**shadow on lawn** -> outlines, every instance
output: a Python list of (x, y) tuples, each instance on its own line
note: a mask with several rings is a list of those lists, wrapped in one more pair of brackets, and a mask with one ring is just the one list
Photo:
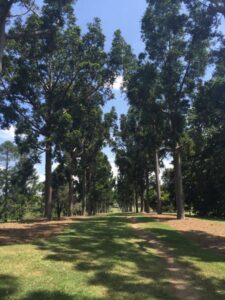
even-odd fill
[(8, 275), (0, 274), (0, 299), (8, 299), (5, 297), (8, 297), (16, 293), (16, 292), (18, 288), (18, 282), (16, 277)]
[[(207, 279), (202, 276), (201, 271), (193, 263), (185, 261), (183, 257), (191, 257), (195, 260), (207, 263), (212, 262), (224, 262), (224, 257), (209, 251), (203, 250), (174, 230), (166, 229), (154, 228), (142, 230), (146, 238), (135, 236), (133, 229), (127, 226), (130, 222), (130, 218), (125, 218), (119, 215), (111, 217), (104, 217), (84, 220), (71, 226), (70, 230), (49, 241), (39, 241), (36, 245), (42, 250), (52, 251), (52, 254), (47, 254), (45, 259), (60, 261), (73, 262), (75, 270), (85, 273), (90, 272), (93, 274), (89, 279), (89, 284), (95, 286), (103, 286), (107, 288), (107, 295), (104, 299), (171, 299), (176, 299), (176, 286), (172, 286), (170, 282), (170, 272), (167, 267), (167, 261), (166, 257), (160, 256), (152, 250), (149, 251), (151, 243), (151, 237), (155, 237), (163, 243), (169, 250), (169, 254), (173, 256), (176, 264), (178, 265), (177, 276), (182, 275), (185, 279), (190, 281), (192, 292), (202, 296), (200, 299), (224, 299), (225, 295), (225, 280), (220, 280), (216, 278)], [(147, 217), (136, 217), (137, 223), (152, 222)], [(183, 286), (184, 294), (187, 287)]]
[(62, 292), (35, 291), (22, 298), (14, 297), (19, 289), (18, 278), (17, 278), (13, 276), (5, 275), (1, 275), (0, 273), (0, 299), (3, 300), (11, 299), (28, 300), (95, 300), (99, 299), (95, 297), (95, 298), (76, 295), (72, 296)]
[(23, 300), (74, 300), (74, 298), (66, 294), (57, 292), (50, 293), (46, 291), (38, 291), (36, 292), (30, 293), (29, 295), (22, 299)]
[[(217, 256), (218, 260), (221, 261), (221, 260), (225, 262), (225, 237), (214, 234), (211, 234), (204, 231), (196, 230), (191, 230), (187, 231), (181, 231), (181, 235), (186, 237), (190, 240), (198, 244), (204, 249), (212, 250), (222, 255), (224, 256)], [(135, 217), (136, 223), (147, 223), (156, 221), (163, 223), (164, 223), (169, 220), (171, 220), (171, 218), (164, 218), (158, 217), (154, 215), (155, 216), (149, 218), (149, 216), (139, 217)], [(215, 254), (214, 257), (213, 261), (215, 261)], [(171, 237), (171, 233), (169, 237), (170, 239)]]
[(72, 225), (70, 229), (49, 241), (40, 241), (36, 244), (40, 250), (51, 251), (51, 254), (47, 254), (45, 259), (67, 262), (73, 262), (75, 270), (86, 274), (90, 274), (87, 278), (89, 286), (103, 286), (106, 293), (102, 299), (134, 299), (177, 299), (173, 297), (173, 289), (167, 281), (167, 277), (166, 270), (161, 266), (165, 265), (164, 259), (159, 257), (153, 252), (146, 252), (141, 250), (135, 243), (136, 240), (141, 241), (135, 235), (132, 228), (127, 225), (131, 221), (124, 217), (118, 216), (108, 217), (103, 217), (83, 220), (79, 223)]
[(183, 235), (192, 240), (200, 245), (205, 249), (209, 249), (214, 251), (222, 255), (224, 255), (224, 263), (225, 261), (225, 237), (214, 235), (207, 233), (203, 231), (196, 230), (193, 230), (185, 232), (187, 231), (182, 232)]
[[(152, 226), (152, 228), (139, 230), (140, 234), (136, 234), (129, 224), (133, 216), (129, 214), (127, 218), (120, 215), (87, 219), (82, 219), (77, 223), (73, 224), (63, 232), (53, 238), (40, 240), (34, 243), (40, 250), (46, 252), (45, 259), (51, 261), (71, 262), (77, 272), (84, 274), (90, 288), (98, 286), (105, 288), (102, 297), (84, 295), (86, 296), (69, 294), (57, 292), (35, 291), (20, 300), (108, 300), (112, 299), (125, 300), (174, 299), (191, 299), (185, 297), (187, 286), (181, 287), (184, 297), (178, 297), (176, 286), (171, 284), (171, 270), (168, 269), (167, 254), (172, 256), (178, 268), (173, 271), (191, 283), (191, 289), (194, 295), (201, 296), (193, 299), (225, 300), (225, 280), (220, 280), (216, 277), (207, 279), (202, 276), (201, 270), (193, 263), (184, 259), (188, 257), (203, 263), (224, 262), (224, 257), (209, 251), (203, 250), (173, 229)], [(5, 300), (17, 293), (18, 282), (16, 278), (2, 275), (0, 279), (0, 299)], [(156, 237), (167, 249), (165, 256), (158, 255), (152, 246)], [(136, 216), (135, 223), (155, 222), (146, 217)]]
[[(208, 248), (206, 249), (201, 248), (197, 243), (193, 243), (188, 237), (187, 233), (180, 233), (169, 227), (161, 228), (153, 223), (152, 228), (146, 228), (141, 230), (142, 234), (146, 236), (146, 240), (151, 244), (151, 237), (155, 238), (163, 244), (166, 250), (166, 255), (173, 257), (177, 266), (179, 267), (178, 274), (184, 274), (186, 279), (192, 281), (192, 289), (201, 292), (205, 292), (206, 296), (200, 299), (225, 299), (225, 280), (214, 277), (206, 278), (205, 279), (200, 269), (193, 262), (205, 264), (218, 263), (216, 264), (224, 263), (225, 266), (225, 258), (224, 254), (218, 254)], [(144, 223), (154, 222), (156, 221), (145, 217), (139, 217), (134, 221), (137, 223)], [(201, 232), (197, 231), (192, 231), (191, 233), (197, 240)], [(210, 234), (206, 234), (208, 241), (214, 238)], [(147, 244), (142, 242), (138, 246), (143, 247)], [(187, 261), (188, 257), (194, 262)], [(215, 266), (215, 277), (217, 271)]]

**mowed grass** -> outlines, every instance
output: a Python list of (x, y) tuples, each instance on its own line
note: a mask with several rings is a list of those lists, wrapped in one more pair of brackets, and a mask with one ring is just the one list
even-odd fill
[[(170, 272), (167, 267), (166, 258), (157, 253), (157, 249), (153, 249), (149, 246), (148, 241), (140, 237), (131, 226), (130, 216), (122, 215), (84, 219), (74, 223), (60, 234), (52, 238), (39, 240), (31, 244), (0, 246), (0, 300), (16, 299), (25, 300), (104, 300), (117, 300), (176, 299), (175, 287), (170, 281)], [(139, 216), (135, 219), (145, 233), (152, 235), (168, 248), (180, 267), (180, 271), (190, 275), (188, 279), (193, 281), (193, 289), (199, 292), (203, 299), (225, 299), (225, 261), (223, 256), (204, 250), (188, 240), (164, 223), (151, 221), (148, 217)]]
[(162, 222), (154, 221), (140, 215), (137, 219), (138, 224), (147, 234), (152, 235), (167, 249), (167, 254), (173, 257), (176, 263), (179, 267), (180, 274), (185, 276), (191, 283), (193, 291), (202, 299), (212, 300), (217, 299), (225, 300), (225, 255), (219, 254), (211, 250), (203, 249), (197, 244), (188, 239), (167, 224)]
[(124, 216), (111, 216), (83, 220), (75, 223), (58, 236), (47, 240), (40, 240), (33, 244), (5, 246), (0, 247), (0, 299), (47, 300), (67, 300), (78, 299), (82, 300), (103, 299), (113, 299), (117, 300), (124, 299), (172, 299), (172, 288), (167, 281), (166, 270), (162, 269), (163, 262), (152, 249), (145, 251), (139, 247), (139, 241), (130, 225), (130, 221)]

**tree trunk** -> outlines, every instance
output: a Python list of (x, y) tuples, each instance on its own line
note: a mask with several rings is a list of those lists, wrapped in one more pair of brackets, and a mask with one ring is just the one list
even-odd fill
[(7, 148), (6, 157), (5, 174), (5, 184), (4, 201), (4, 221), (7, 222), (8, 218), (8, 211), (9, 205), (8, 200), (9, 184), (9, 151)]
[(0, 5), (0, 75), (2, 72), (2, 62), (5, 45), (5, 41), (6, 39), (5, 35), (6, 19), (9, 13), (9, 9), (6, 5), (2, 4), (4, 5)]
[(131, 204), (130, 202), (129, 208), (129, 212), (133, 212), (132, 202)]
[(0, 216), (4, 215), (4, 222), (7, 222), (8, 220), (8, 215), (9, 205), (8, 201), (9, 185), (9, 149), (6, 149), (6, 153), (5, 168), (5, 179), (3, 192), (4, 192), (3, 208), (1, 214), (0, 212)]
[(52, 146), (50, 142), (47, 142), (46, 145), (46, 153), (45, 172), (45, 177), (46, 175), (45, 182), (45, 217), (49, 219), (50, 220), (52, 216)]
[(136, 209), (136, 213), (139, 213), (138, 198), (138, 193), (136, 189), (135, 194), (135, 203)]
[(6, 178), (5, 185), (5, 199), (6, 201), (8, 197), (9, 183), (9, 150), (7, 150), (6, 154), (6, 158), (5, 173), (5, 180)]
[(10, 14), (10, 10), (14, 2), (14, 0), (5, 1), (4, 0), (2, 4), (2, 0), (0, 2), (0, 75), (2, 72), (2, 62), (5, 45), (6, 37), (5, 31), (7, 19), (8, 18)]
[(84, 168), (83, 176), (82, 189), (82, 215), (85, 215), (86, 214), (87, 204), (87, 190), (86, 175), (86, 168)]
[(58, 193), (57, 193), (54, 198), (56, 199), (56, 209), (58, 221), (59, 219), (60, 221), (62, 209), (60, 204), (59, 197)]
[(144, 210), (144, 192), (142, 189), (141, 194), (141, 211), (143, 214)]
[(162, 213), (162, 209), (161, 194), (160, 180), (159, 175), (160, 177), (160, 172), (159, 161), (158, 150), (156, 150), (155, 153), (155, 170), (156, 184), (157, 200), (157, 213), (160, 214)]
[(177, 213), (177, 219), (185, 219), (184, 202), (183, 182), (182, 178), (181, 159), (181, 149), (179, 145), (177, 145), (174, 152), (174, 163), (175, 181), (175, 191), (176, 195)]
[(72, 216), (73, 215), (74, 201), (74, 191), (73, 180), (73, 176), (71, 173), (69, 176), (69, 185), (68, 200), (68, 216)]
[(146, 184), (145, 197), (144, 204), (145, 208), (145, 212), (149, 213), (150, 211), (148, 199), (149, 189), (149, 174), (147, 170), (146, 172), (146, 176), (145, 174), (146, 178)]
[(4, 50), (5, 44), (5, 22), (2, 22), (0, 25), (0, 75), (2, 72), (2, 63)]
[(133, 201), (132, 205), (133, 207), (132, 211), (135, 212), (136, 200), (136, 193), (134, 188), (133, 191)]

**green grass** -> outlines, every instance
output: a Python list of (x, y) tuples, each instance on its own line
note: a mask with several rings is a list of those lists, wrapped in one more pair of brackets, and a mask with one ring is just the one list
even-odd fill
[[(116, 215), (105, 217), (97, 217), (76, 222), (62, 233), (53, 238), (39, 240), (31, 244), (0, 246), (0, 300), (94, 300), (119, 300), (176, 299), (174, 295), (174, 288), (169, 281), (170, 274), (166, 267), (166, 260), (158, 254), (156, 250), (149, 248), (147, 242), (136, 235), (130, 224), (129, 216), (121, 215)], [(203, 297), (207, 288), (208, 297), (201, 299), (225, 299), (225, 262), (223, 257), (211, 252), (201, 249), (196, 245), (188, 241), (178, 233), (170, 228), (165, 223), (153, 222), (147, 218), (140, 216), (137, 221), (144, 231), (151, 233), (164, 244), (176, 258), (181, 267), (192, 276), (194, 289), (199, 289)]]
[(170, 255), (175, 258), (175, 262), (179, 265), (180, 269), (191, 279), (192, 289), (199, 293), (202, 299), (212, 300), (217, 299), (225, 299), (225, 255), (219, 254), (209, 250), (203, 249), (197, 244), (189, 240), (168, 225), (162, 222), (152, 221), (145, 217), (140, 216), (137, 219), (141, 228), (145, 230), (145, 232), (152, 235), (164, 245)]

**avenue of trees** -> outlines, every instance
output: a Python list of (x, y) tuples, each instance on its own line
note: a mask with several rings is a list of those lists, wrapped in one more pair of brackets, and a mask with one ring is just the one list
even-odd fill
[[(0, 3), (0, 127), (4, 129), (15, 126), (15, 143), (5, 142), (0, 147), (0, 220), (21, 219), (25, 216), (44, 216), (49, 219), (63, 215), (70, 216), (76, 213), (93, 215), (100, 212), (106, 213), (116, 200), (123, 211), (149, 212), (153, 208), (159, 215), (164, 211), (177, 211), (177, 219), (184, 219), (186, 210), (202, 215), (225, 216), (225, 55), (225, 38), (219, 27), (225, 18), (225, 3), (221, 0), (147, 0), (147, 7), (141, 23), (141, 36), (146, 49), (137, 57), (132, 53), (132, 49), (124, 40), (119, 29), (115, 32), (110, 51), (105, 51), (105, 39), (99, 18), (88, 24), (87, 32), (83, 34), (77, 24), (73, 9), (74, 1), (64, 0), (53, 1), (45, 0), (42, 8), (38, 9), (34, 0), (9, 1), (5, 0)], [(115, 110), (105, 114), (103, 109), (106, 102), (114, 98), (112, 87), (118, 77), (123, 77), (123, 90), (129, 102), (128, 114), (121, 116), (118, 124)], [(114, 179), (108, 158), (102, 151), (107, 144), (115, 152), (118, 177)], [(34, 167), (45, 157), (45, 182), (40, 184)], [(167, 169), (160, 175), (164, 160), (172, 160), (173, 168)], [(19, 5), (24, 11), (21, 16), (13, 17), (13, 7)]]
[[(107, 158), (101, 151), (105, 144), (110, 142), (112, 128), (115, 122), (116, 116), (114, 109), (109, 113), (103, 114), (104, 103), (113, 98), (111, 88), (116, 78), (119, 65), (113, 61), (113, 55), (118, 49), (112, 49), (110, 53), (105, 52), (104, 47), (105, 38), (102, 32), (100, 20), (96, 19), (88, 25), (88, 30), (83, 36), (76, 22), (73, 11), (73, 4), (68, 1), (63, 1), (59, 17), (58, 6), (45, 1), (40, 14), (32, 13), (25, 19), (18, 18), (10, 28), (8, 34), (19, 38), (8, 40), (5, 47), (0, 87), (1, 107), (1, 127), (15, 126), (16, 130), (15, 140), (20, 158), (19, 162), (15, 161), (14, 166), (10, 166), (10, 172), (15, 173), (12, 168), (17, 168), (22, 158), (27, 157), (32, 165), (27, 181), (34, 171), (34, 165), (40, 162), (43, 153), (45, 158), (45, 184), (43, 188), (44, 202), (44, 215), (50, 219), (55, 209), (58, 216), (62, 213), (69, 215), (73, 215), (75, 203), (81, 203), (80, 212), (93, 214), (99, 211), (106, 212), (112, 199), (113, 187), (114, 183), (111, 172), (111, 167)], [(3, 183), (1, 189), (1, 214), (6, 219), (6, 211), (9, 207), (11, 202), (22, 202), (10, 193), (9, 185), (15, 193), (12, 182), (13, 178), (9, 176), (9, 157), (13, 156), (12, 150), (8, 148), (9, 156), (2, 153), (2, 171)], [(53, 161), (59, 164), (53, 173)], [(25, 181), (26, 191), (31, 187), (30, 183)], [(3, 144), (3, 149), (8, 146)], [(40, 35), (36, 36), (37, 31)]]
[[(124, 87), (130, 106), (128, 114), (121, 117), (120, 128), (116, 133), (115, 151), (116, 155), (116, 162), (119, 168), (118, 185), (118, 200), (123, 210), (148, 212), (151, 207), (160, 214), (164, 210), (177, 210), (177, 218), (182, 220), (185, 216), (185, 206), (189, 211), (202, 215), (225, 216), (225, 193), (224, 146), (225, 78), (225, 43), (224, 32), (220, 33), (220, 26), (225, 16), (225, 1), (205, 1), (191, 0), (185, 1), (175, 0), (147, 0), (147, 8), (142, 20), (142, 38), (145, 44), (145, 50), (136, 60), (136, 68), (126, 72)], [(163, 160), (172, 160), (173, 169), (166, 169), (161, 179), (159, 167), (163, 167)], [(213, 70), (211, 79), (207, 81), (205, 76), (209, 74), (209, 69)]]

